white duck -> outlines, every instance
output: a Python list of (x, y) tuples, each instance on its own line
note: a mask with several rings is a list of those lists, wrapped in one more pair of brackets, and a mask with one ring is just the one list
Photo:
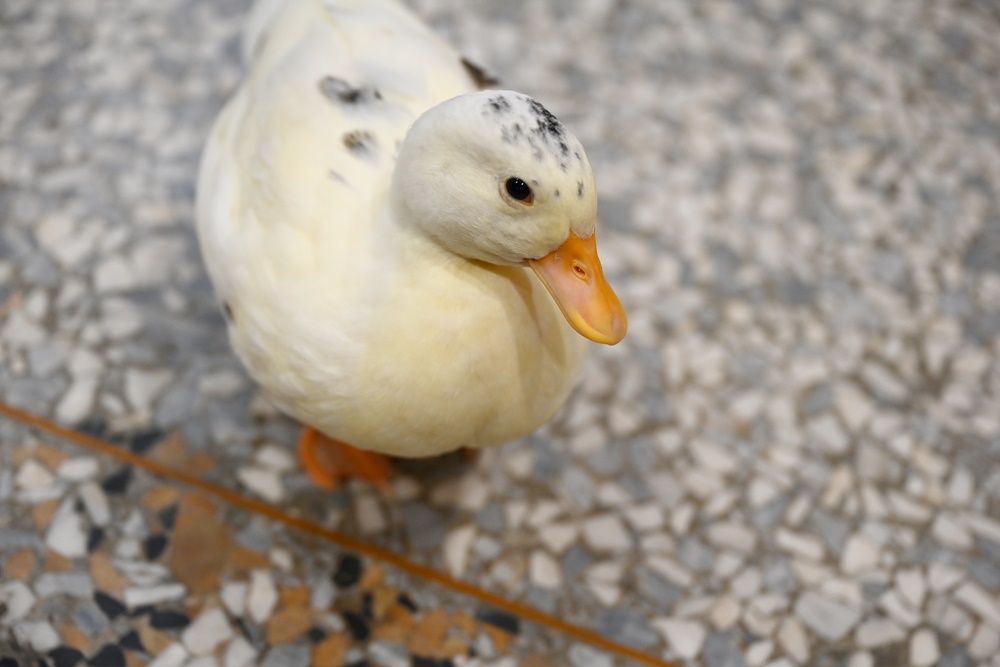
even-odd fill
[(613, 345), (626, 334), (626, 312), (603, 276), (595, 245), (596, 192), (591, 168), (580, 143), (538, 102), (514, 91), (476, 91), (480, 73), (440, 40), (409, 11), (392, 0), (262, 0), (252, 11), (243, 44), (249, 75), (218, 117), (205, 150), (198, 181), (197, 229), (205, 262), (226, 314), (230, 341), (250, 372), (283, 411), (308, 425), (300, 442), (300, 456), (315, 482), (328, 486), (347, 473), (385, 481), (388, 471), (384, 455), (423, 458), (463, 447), (490, 447), (522, 436), (549, 420), (574, 387), (585, 346), (582, 337)]

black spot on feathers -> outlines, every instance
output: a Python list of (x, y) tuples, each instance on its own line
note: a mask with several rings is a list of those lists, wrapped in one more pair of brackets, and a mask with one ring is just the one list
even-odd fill
[(577, 186), (577, 190), (578, 198), (583, 198), (584, 190), (584, 185), (583, 181), (578, 181)]
[(346, 148), (359, 157), (374, 157), (377, 150), (377, 142), (375, 137), (368, 130), (354, 130), (343, 135), (343, 142)]
[(374, 100), (382, 100), (382, 95), (377, 89), (362, 87), (355, 88), (345, 80), (332, 76), (327, 76), (320, 80), (318, 86), (321, 93), (331, 102), (355, 105), (368, 103)]

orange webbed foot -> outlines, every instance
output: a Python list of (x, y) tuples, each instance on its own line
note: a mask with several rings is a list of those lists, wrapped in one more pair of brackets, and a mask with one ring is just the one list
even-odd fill
[(318, 486), (325, 489), (332, 489), (343, 479), (353, 477), (360, 478), (381, 486), (386, 485), (391, 477), (392, 467), (389, 457), (384, 455), (359, 449), (332, 439), (306, 425), (300, 435), (298, 444), (299, 456), (302, 466), (313, 482)]

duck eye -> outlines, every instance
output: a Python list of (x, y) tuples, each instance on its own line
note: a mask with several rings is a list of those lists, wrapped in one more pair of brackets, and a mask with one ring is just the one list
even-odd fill
[(516, 177), (511, 177), (506, 180), (505, 187), (508, 194), (515, 199), (523, 202), (529, 205), (533, 200), (533, 194), (530, 186), (521, 179)]

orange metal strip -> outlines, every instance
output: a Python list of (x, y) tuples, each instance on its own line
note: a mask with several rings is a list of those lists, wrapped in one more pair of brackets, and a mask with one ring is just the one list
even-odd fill
[(653, 667), (679, 667), (646, 653), (607, 639), (585, 628), (572, 624), (523, 604), (512, 601), (423, 565), (415, 563), (400, 555), (287, 513), (273, 506), (204, 480), (196, 476), (135, 454), (128, 450), (75, 431), (0, 402), (0, 413), (14, 420), (143, 469), (149, 472), (206, 492), (232, 504), (331, 542), (347, 550), (359, 552), (393, 566), (414, 576), (428, 580), (535, 623), (552, 629), (602, 649)]

